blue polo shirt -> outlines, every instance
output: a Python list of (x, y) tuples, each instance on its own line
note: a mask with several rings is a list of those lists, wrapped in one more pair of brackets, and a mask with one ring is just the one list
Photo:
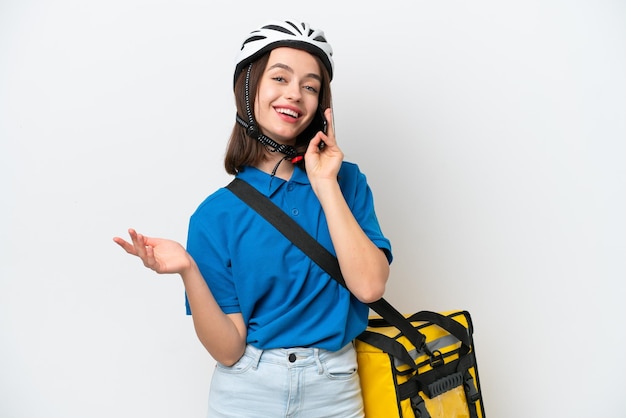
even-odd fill
[[(201, 203), (190, 219), (187, 249), (196, 262), (213, 295), (225, 313), (241, 313), (247, 327), (247, 343), (261, 349), (296, 347), (314, 347), (337, 351), (366, 329), (369, 307), (360, 302), (257, 213), (227, 189), (220, 188)], [(238, 175), (271, 199), (332, 253), (335, 254), (324, 213), (305, 172), (297, 166), (289, 182), (272, 176), (252, 167), (245, 167)], [(375, 213), (372, 193), (357, 165), (343, 161), (338, 177), (342, 192), (356, 219), (368, 237), (392, 259), (390, 242), (382, 233)], [(187, 314), (191, 313), (187, 302)]]

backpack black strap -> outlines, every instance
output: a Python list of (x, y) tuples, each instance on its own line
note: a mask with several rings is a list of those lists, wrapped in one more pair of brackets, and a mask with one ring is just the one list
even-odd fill
[[(336, 257), (325, 248), (309, 234), (296, 222), (264, 195), (252, 186), (238, 177), (225, 186), (238, 197), (261, 215), (306, 254), (340, 284), (347, 288)], [(405, 317), (383, 298), (367, 305), (379, 314), (392, 325), (399, 329), (412, 343), (419, 351), (424, 350), (427, 354), (432, 355), (425, 344), (425, 336), (418, 331)]]

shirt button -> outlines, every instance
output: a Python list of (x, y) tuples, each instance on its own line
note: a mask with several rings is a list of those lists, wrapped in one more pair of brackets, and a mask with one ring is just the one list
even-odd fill
[(293, 210), (292, 208), (292, 213), (295, 217), (296, 216), (299, 214), (299, 210), (295, 208)]
[(289, 185), (288, 183), (287, 190), (289, 191), (293, 191), (295, 186), (294, 185), (290, 183)]
[(294, 363), (296, 360), (296, 355), (294, 353), (290, 353), (292, 354), (289, 354), (288, 358), (289, 362)]

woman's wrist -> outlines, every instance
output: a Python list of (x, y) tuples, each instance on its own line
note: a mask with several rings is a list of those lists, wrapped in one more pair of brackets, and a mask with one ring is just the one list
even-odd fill
[(335, 179), (319, 179), (311, 182), (311, 186), (318, 199), (321, 203), (326, 196), (332, 196), (337, 193), (341, 193), (338, 182), (335, 177)]
[(199, 270), (195, 261), (191, 255), (187, 253), (188, 263), (187, 267), (184, 267), (179, 273), (184, 281), (187, 279), (192, 278), (197, 275), (199, 275)]

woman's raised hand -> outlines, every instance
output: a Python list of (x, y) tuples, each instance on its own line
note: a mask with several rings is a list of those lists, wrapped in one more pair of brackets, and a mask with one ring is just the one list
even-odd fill
[(132, 242), (129, 242), (119, 237), (114, 237), (113, 240), (129, 254), (139, 257), (145, 266), (153, 270), (158, 273), (182, 273), (192, 267), (194, 263), (192, 258), (181, 244), (173, 240), (157, 238), (151, 238), (138, 233), (133, 229), (128, 230)]
[(328, 122), (327, 134), (319, 132), (312, 138), (307, 149), (305, 156), (307, 174), (312, 183), (317, 180), (329, 179), (336, 182), (337, 175), (344, 157), (343, 153), (336, 143), (332, 112), (331, 108), (327, 108), (324, 113), (325, 117)]

